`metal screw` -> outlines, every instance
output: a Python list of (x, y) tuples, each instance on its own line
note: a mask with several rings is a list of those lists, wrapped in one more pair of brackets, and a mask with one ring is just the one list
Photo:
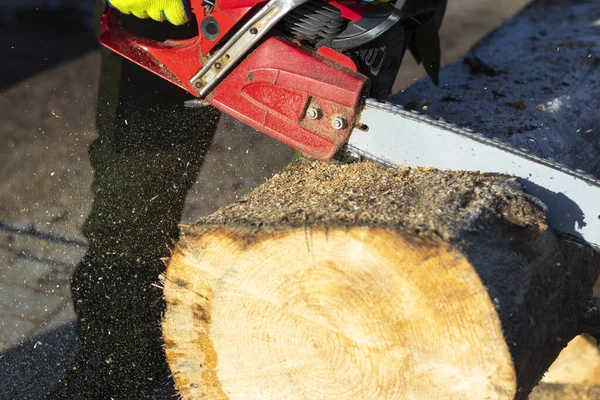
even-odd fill
[(249, 30), (250, 34), (255, 35), (258, 33), (258, 29), (254, 27)]
[(216, 70), (217, 69), (221, 69), (222, 65), (220, 62), (215, 62), (214, 66)]
[(308, 118), (312, 120), (316, 120), (320, 118), (322, 116), (322, 112), (320, 108), (316, 107), (311, 107), (307, 110), (306, 114)]
[(202, 86), (202, 83), (199, 81), (195, 83), (195, 87), (199, 89), (202, 88), (203, 84)]
[(336, 117), (334, 117), (332, 121), (332, 125), (335, 129), (339, 130), (344, 129), (346, 128), (348, 124), (346, 119), (344, 117), (338, 116)]

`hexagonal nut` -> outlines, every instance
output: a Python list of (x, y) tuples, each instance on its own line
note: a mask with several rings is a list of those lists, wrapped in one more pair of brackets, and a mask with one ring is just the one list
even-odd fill
[(311, 107), (307, 109), (306, 115), (307, 117), (312, 120), (316, 120), (321, 118), (322, 116), (322, 110), (318, 107)]
[(337, 129), (338, 130), (345, 129), (348, 125), (347, 119), (341, 116), (337, 116), (333, 118), (332, 123), (333, 128)]

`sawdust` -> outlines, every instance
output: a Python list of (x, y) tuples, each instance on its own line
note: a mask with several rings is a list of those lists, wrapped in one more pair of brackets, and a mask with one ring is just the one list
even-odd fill
[(521, 226), (546, 227), (543, 212), (524, 197), (517, 182), (508, 175), (471, 172), (441, 171), (429, 168), (388, 168), (369, 162), (348, 164), (311, 162), (306, 160), (300, 160), (238, 201), (201, 220), (197, 224), (232, 225), (249, 225), (258, 228), (310, 225), (340, 226), (348, 225), (388, 226), (416, 233), (433, 233), (447, 240), (454, 238), (464, 229), (475, 229), (474, 224), (480, 224), (487, 217), (499, 217)]

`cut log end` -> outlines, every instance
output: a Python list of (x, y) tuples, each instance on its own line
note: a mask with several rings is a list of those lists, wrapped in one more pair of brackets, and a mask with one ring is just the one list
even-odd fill
[(184, 232), (167, 267), (164, 291), (167, 307), (163, 323), (167, 360), (183, 399), (374, 399), (403, 398), (444, 399), (525, 399), (563, 347), (581, 328), (592, 294), (592, 286), (600, 268), (600, 260), (590, 249), (560, 240), (547, 226), (542, 212), (509, 176), (423, 169), (387, 169), (368, 163), (345, 165), (302, 163), (292, 166), (234, 204), (225, 207)]
[(469, 398), (472, 392), (489, 399), (513, 398), (516, 390), (515, 370), (495, 308), (477, 273), (465, 257), (442, 240), (432, 237), (410, 237), (389, 229), (371, 227), (288, 229), (255, 235), (250, 229), (216, 227), (205, 228), (183, 238), (171, 261), (165, 283), (167, 306), (163, 328), (167, 357), (180, 393), (184, 399), (283, 399)]

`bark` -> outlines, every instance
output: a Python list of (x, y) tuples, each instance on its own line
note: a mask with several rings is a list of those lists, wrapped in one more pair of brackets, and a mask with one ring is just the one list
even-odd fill
[(592, 250), (557, 236), (547, 225), (543, 213), (512, 178), (502, 175), (401, 168), (391, 170), (368, 162), (346, 165), (298, 162), (239, 201), (185, 229), (169, 263), (164, 281), (167, 306), (163, 326), (167, 358), (179, 391), (184, 399), (220, 399), (249, 398), (272, 399), (332, 398), (524, 399), (565, 345), (582, 330), (581, 323), (592, 297), (592, 286), (599, 273), (600, 259)]

